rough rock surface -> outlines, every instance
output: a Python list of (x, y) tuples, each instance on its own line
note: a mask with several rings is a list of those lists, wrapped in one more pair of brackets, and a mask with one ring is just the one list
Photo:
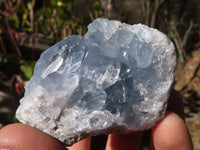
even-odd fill
[(173, 73), (175, 65), (175, 57), (174, 46), (167, 36), (155, 29), (140, 24), (134, 25), (130, 25), (116, 21), (110, 21), (106, 19), (96, 19), (93, 23), (89, 24), (87, 33), (84, 38), (77, 35), (73, 35), (54, 45), (42, 53), (40, 58), (35, 65), (34, 74), (30, 81), (25, 85), (25, 96), (21, 99), (21, 103), (16, 113), (17, 117), (21, 122), (37, 128), (56, 138), (65, 144), (70, 145), (88, 136), (117, 132), (121, 133), (147, 129), (151, 128), (158, 120), (162, 118), (166, 108), (168, 95), (173, 78)]

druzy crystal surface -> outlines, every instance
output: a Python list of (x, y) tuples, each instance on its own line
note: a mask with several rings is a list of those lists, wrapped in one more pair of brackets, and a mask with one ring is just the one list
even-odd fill
[(130, 25), (116, 21), (112, 21), (105, 19), (96, 19), (94, 22), (88, 25), (88, 31), (84, 37), (73, 35), (66, 38), (48, 49), (42, 53), (34, 68), (34, 74), (30, 81), (25, 85), (25, 96), (21, 99), (21, 103), (16, 113), (17, 117), (21, 122), (37, 128), (56, 138), (65, 144), (70, 145), (88, 136), (118, 132), (122, 133), (148, 129), (152, 127), (162, 117), (165, 112), (170, 86), (173, 81), (173, 72), (175, 65), (175, 58), (174, 47), (171, 41), (164, 34), (157, 30), (140, 24), (134, 25)]

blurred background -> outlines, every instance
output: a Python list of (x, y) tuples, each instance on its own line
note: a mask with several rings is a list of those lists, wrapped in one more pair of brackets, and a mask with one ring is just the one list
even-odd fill
[[(47, 0), (43, 1), (35, 0), (0, 0), (0, 128), (10, 123), (18, 121), (15, 118), (15, 111), (19, 104), (20, 99), (24, 93), (24, 85), (32, 76), (34, 64), (38, 60), (41, 53), (43, 51), (55, 43), (70, 35), (75, 34), (83, 35), (86, 33), (88, 24), (98, 17), (102, 17), (119, 20), (130, 24), (141, 23), (158, 29), (168, 35), (170, 39), (174, 42), (176, 48), (177, 60), (177, 66), (174, 74), (175, 78), (173, 88), (180, 94), (184, 104), (184, 109), (186, 120), (194, 145), (194, 150), (200, 150), (200, 1), (198, 0)], [(92, 149), (99, 150), (103, 150), (106, 138), (105, 136), (94, 137)], [(144, 147), (140, 149), (145, 149), (145, 145)]]

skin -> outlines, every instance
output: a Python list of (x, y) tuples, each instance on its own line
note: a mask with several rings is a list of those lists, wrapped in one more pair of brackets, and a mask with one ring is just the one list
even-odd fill
[[(22, 124), (17, 123), (11, 124), (6, 126), (0, 130), (0, 149), (21, 150), (66, 150), (67, 148), (70, 150), (90, 150), (90, 143), (91, 139), (90, 137), (79, 142), (70, 147), (66, 147), (53, 138), (46, 134), (36, 129), (29, 126)], [(192, 150), (193, 148), (191, 138), (183, 118), (183, 111), (176, 108), (183, 108), (180, 100), (176, 99), (175, 104), (173, 100), (169, 100), (168, 110), (163, 119), (158, 122), (157, 125), (152, 128), (152, 136), (150, 148), (152, 150)], [(140, 140), (142, 136), (142, 132), (136, 132), (129, 134), (113, 134), (109, 135), (107, 141), (106, 150), (137, 150), (140, 145)], [(181, 107), (175, 107), (180, 105)]]

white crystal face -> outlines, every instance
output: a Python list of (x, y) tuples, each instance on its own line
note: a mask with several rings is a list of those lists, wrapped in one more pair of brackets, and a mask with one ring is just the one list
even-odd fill
[(84, 38), (80, 36), (74, 35), (67, 38), (54, 45), (42, 53), (34, 68), (34, 74), (30, 81), (25, 85), (25, 96), (21, 99), (21, 103), (16, 113), (17, 118), (23, 123), (30, 125), (39, 129), (56, 138), (65, 144), (70, 145), (86, 137), (94, 135), (118, 132), (121, 133), (147, 129), (151, 128), (162, 117), (165, 112), (169, 89), (173, 80), (173, 71), (176, 63), (175, 58), (174, 46), (170, 40), (162, 33), (157, 30), (140, 24), (136, 25), (130, 25), (116, 21), (110, 21), (106, 19), (97, 19), (88, 26), (88, 31)]

